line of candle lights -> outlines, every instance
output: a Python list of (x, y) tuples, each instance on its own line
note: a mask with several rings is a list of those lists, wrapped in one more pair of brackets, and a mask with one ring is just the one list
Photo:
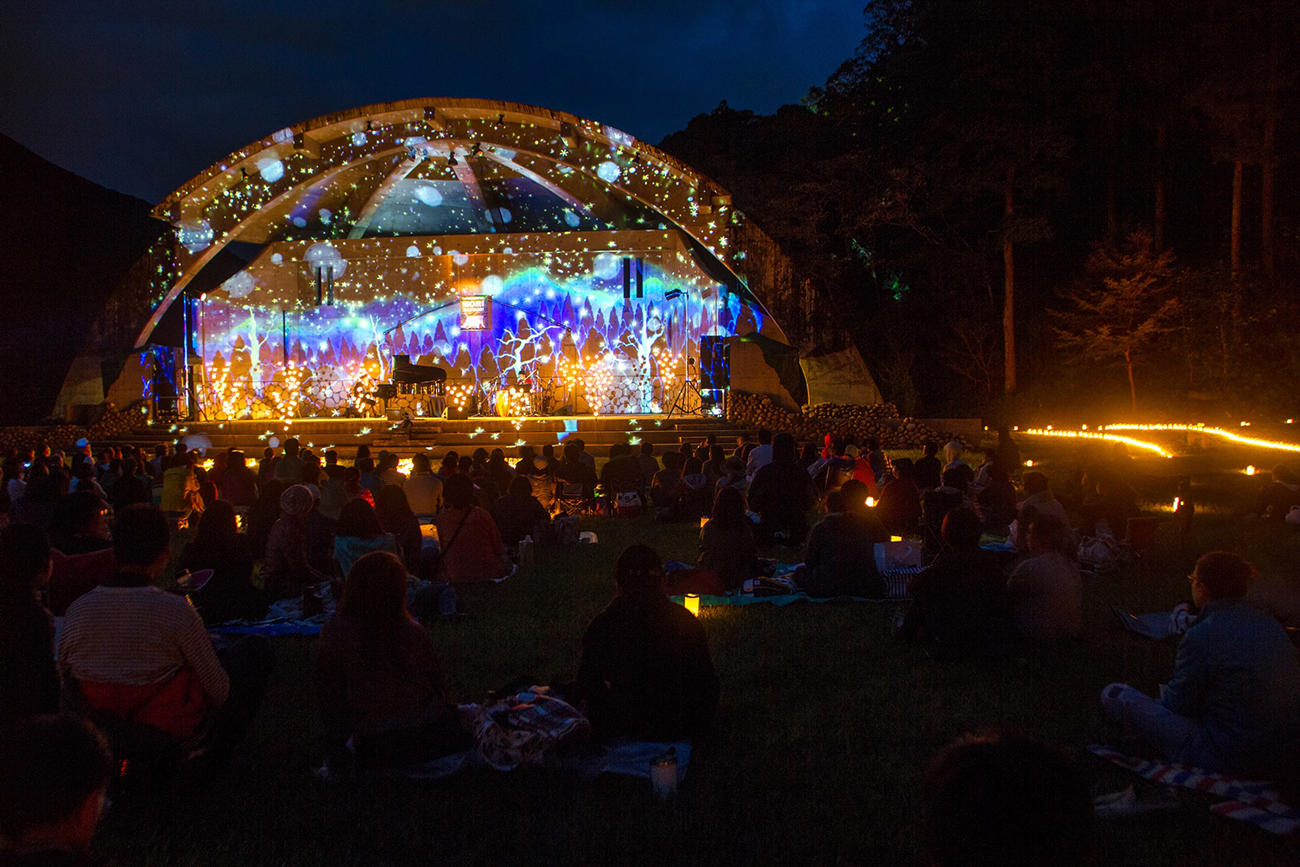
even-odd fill
[(1078, 431), (1056, 430), (1048, 427), (1024, 429), (1019, 432), (1023, 435), (1070, 439), (1085, 439), (1114, 442), (1149, 451), (1166, 458), (1172, 458), (1174, 455), (1157, 444), (1127, 436), (1102, 432), (1084, 430)]

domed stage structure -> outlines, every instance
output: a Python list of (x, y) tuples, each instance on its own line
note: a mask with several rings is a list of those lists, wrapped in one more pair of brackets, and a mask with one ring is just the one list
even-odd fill
[(120, 404), (142, 395), (176, 418), (195, 420), (495, 415), (720, 414), (733, 374), (789, 403), (807, 394), (797, 352), (754, 292), (755, 262), (770, 276), (780, 255), (769, 238), (747, 223), (720, 186), (618, 129), (562, 113), (513, 103), (458, 99), (404, 101), (360, 108), (288, 127), (227, 156), (166, 197), (153, 213), (171, 226), (107, 311), (90, 343), (102, 358), (112, 334), (129, 335), (135, 349), (106, 395)]

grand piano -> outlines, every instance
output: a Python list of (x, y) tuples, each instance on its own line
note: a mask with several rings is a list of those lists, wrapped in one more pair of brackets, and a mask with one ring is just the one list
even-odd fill
[(447, 376), (446, 370), (437, 366), (412, 364), (409, 355), (394, 355), (391, 381), (379, 384), (376, 389), (376, 397), (388, 403), (399, 395), (430, 395), (437, 399), (428, 403), (428, 414), (433, 415), (440, 414)]
[(447, 374), (445, 369), (432, 365), (420, 365), (411, 363), (408, 355), (393, 355), (392, 384), (398, 388), (398, 393), (429, 393), (443, 395)]

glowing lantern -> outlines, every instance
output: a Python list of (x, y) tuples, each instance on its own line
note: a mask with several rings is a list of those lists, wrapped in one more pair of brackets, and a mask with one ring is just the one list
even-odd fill
[(700, 599), (699, 594), (686, 594), (684, 598), (684, 607), (695, 617), (699, 617)]
[(1257, 470), (1253, 465), (1249, 465), (1245, 468), (1244, 473), (1248, 476), (1252, 476), (1256, 474)]
[(891, 535), (890, 540), (892, 542), (899, 542), (903, 541), (903, 537), (896, 535)]
[(868, 508), (872, 508), (876, 507), (877, 503), (876, 499), (873, 497), (867, 497), (865, 502)]

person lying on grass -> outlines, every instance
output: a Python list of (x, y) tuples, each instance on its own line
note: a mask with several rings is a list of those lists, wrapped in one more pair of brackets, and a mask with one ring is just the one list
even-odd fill
[(1185, 634), (1178, 648), (1172, 680), (1162, 686), (1157, 700), (1124, 683), (1112, 683), (1102, 691), (1102, 707), (1107, 717), (1160, 752), (1164, 758), (1208, 770), (1271, 778), (1279, 750), (1300, 736), (1300, 664), (1284, 628), (1277, 620), (1245, 599), (1256, 572), (1252, 565), (1239, 556), (1225, 551), (1203, 554), (1189, 577), (1194, 603), (1202, 608), (1200, 618)]
[(694, 616), (668, 599), (663, 590), (664, 575), (658, 553), (645, 545), (633, 545), (622, 551), (616, 567), (617, 597), (591, 623), (583, 638), (577, 684), (580, 694), (586, 701), (594, 735), (600, 739), (629, 737), (664, 742), (699, 735), (708, 729), (716, 711), (720, 687), (703, 627)]

